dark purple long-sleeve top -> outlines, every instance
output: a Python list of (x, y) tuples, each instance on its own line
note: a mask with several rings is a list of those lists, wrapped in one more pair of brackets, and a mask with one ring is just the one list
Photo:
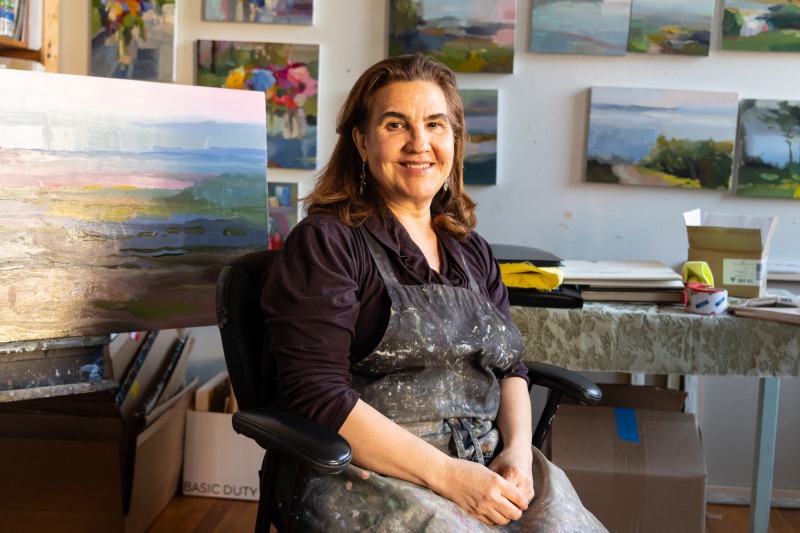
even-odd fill
[[(264, 286), (262, 301), (270, 342), (270, 351), (264, 356), (275, 361), (280, 406), (289, 412), (314, 421), (337, 432), (360, 397), (351, 386), (350, 366), (368, 356), (381, 340), (389, 320), (390, 302), (382, 279), (358, 230), (344, 225), (335, 215), (315, 214), (303, 219), (288, 236)], [(400, 284), (439, 284), (469, 288), (468, 278), (464, 269), (468, 266), (482, 293), (504, 313), (510, 315), (506, 286), (502, 282), (498, 266), (486, 241), (473, 231), (467, 240), (460, 242), (446, 232), (438, 231), (440, 262), (440, 273), (431, 269), (422, 253), (396, 218), (389, 212), (369, 219), (365, 226), (385, 248)], [(509, 374), (527, 378), (527, 369), (520, 363)]]

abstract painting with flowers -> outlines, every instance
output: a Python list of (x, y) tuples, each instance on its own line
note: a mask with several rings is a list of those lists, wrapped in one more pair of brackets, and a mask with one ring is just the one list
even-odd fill
[(311, 25), (313, 17), (313, 0), (203, 0), (203, 20), (212, 21), (297, 24)]
[(264, 92), (267, 115), (268, 166), (276, 168), (315, 169), (317, 159), (317, 130), (316, 126), (318, 94), (319, 45), (290, 44), (199, 40), (197, 50), (197, 85)]
[(91, 57), (90, 74), (94, 76), (167, 82), (173, 81), (173, 58), (176, 5), (175, 0), (92, 0), (91, 23)]

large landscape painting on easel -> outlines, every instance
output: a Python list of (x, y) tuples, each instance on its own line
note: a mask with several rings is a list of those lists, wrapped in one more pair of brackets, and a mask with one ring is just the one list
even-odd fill
[(0, 342), (6, 342), (215, 324), (214, 289), (220, 267), (242, 253), (267, 247), (266, 118), (262, 93), (103, 78), (0, 70), (0, 86), (5, 87), (0, 109)]

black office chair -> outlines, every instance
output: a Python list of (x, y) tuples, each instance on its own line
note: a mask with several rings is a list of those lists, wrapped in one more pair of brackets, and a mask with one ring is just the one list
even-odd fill
[[(262, 368), (262, 354), (269, 341), (266, 337), (260, 304), (262, 284), (278, 251), (267, 250), (244, 255), (222, 269), (216, 288), (216, 310), (224, 354), (232, 385), (240, 410), (232, 416), (235, 431), (255, 440), (266, 451), (260, 472), (260, 493), (255, 532), (267, 533), (271, 523), (280, 531), (293, 531), (299, 513), (297, 507), (300, 502), (307, 472), (313, 471), (325, 474), (335, 474), (344, 470), (351, 460), (350, 444), (339, 435), (310, 421), (264, 406), (273, 405), (277, 396), (274, 365), (269, 368)], [(547, 401), (534, 433), (533, 446), (541, 447), (564, 393), (582, 405), (593, 405), (601, 399), (601, 392), (597, 385), (580, 375), (562, 368), (540, 363), (527, 363), (531, 384), (550, 388)], [(286, 495), (289, 501), (278, 501), (282, 495), (276, 495), (278, 473), (293, 475), (295, 480), (292, 495)]]

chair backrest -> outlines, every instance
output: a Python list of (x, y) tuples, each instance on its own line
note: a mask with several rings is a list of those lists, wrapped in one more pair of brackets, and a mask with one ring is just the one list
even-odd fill
[[(265, 385), (274, 384), (274, 368), (264, 368), (262, 359), (265, 346), (268, 341), (260, 302), (262, 290), (262, 285), (277, 254), (278, 250), (265, 250), (247, 254), (238, 258), (222, 269), (216, 287), (216, 315), (222, 341), (224, 355), (232, 386), (240, 409), (249, 409), (267, 405), (276, 395), (274, 388), (264, 389)], [(272, 379), (267, 378), (271, 374)]]

